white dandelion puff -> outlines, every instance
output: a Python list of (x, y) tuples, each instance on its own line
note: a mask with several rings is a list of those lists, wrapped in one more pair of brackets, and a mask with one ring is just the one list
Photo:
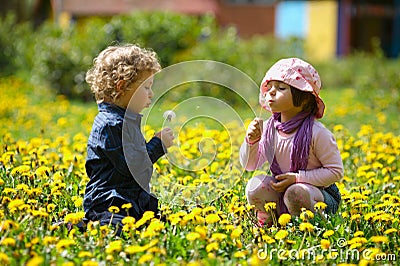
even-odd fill
[(170, 122), (176, 117), (176, 116), (175, 112), (171, 110), (166, 110), (168, 111), (165, 111), (163, 115), (164, 119), (165, 119)]

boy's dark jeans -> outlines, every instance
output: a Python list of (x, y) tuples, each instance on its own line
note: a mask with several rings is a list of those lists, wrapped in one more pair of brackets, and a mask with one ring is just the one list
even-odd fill
[[(131, 216), (138, 220), (143, 216), (144, 212), (148, 211), (152, 211), (155, 213), (155, 217), (159, 219), (158, 199), (153, 195), (145, 191), (143, 191), (139, 194), (137, 202), (133, 203), (131, 201), (132, 207), (127, 211), (121, 208), (123, 207), (121, 206), (129, 202), (122, 200), (118, 198), (114, 198), (111, 203), (106, 203), (102, 205), (97, 206), (86, 213), (82, 223), (79, 223), (77, 226), (81, 231), (85, 229), (85, 225), (90, 221), (99, 221), (101, 225), (107, 225), (112, 224), (117, 230), (117, 235), (121, 234), (123, 225), (121, 220), (127, 216)], [(115, 206), (121, 210), (117, 213), (112, 213), (108, 211), (108, 207)]]

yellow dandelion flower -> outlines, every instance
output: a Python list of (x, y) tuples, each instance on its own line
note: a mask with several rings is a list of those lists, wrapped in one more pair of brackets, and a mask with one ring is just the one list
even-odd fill
[(7, 254), (6, 254), (2, 252), (0, 252), (0, 263), (5, 264), (3, 265), (8, 265), (10, 261), (10, 260)]
[(84, 218), (85, 214), (83, 211), (82, 212), (72, 213), (67, 214), (64, 218), (64, 222), (67, 223), (78, 224)]
[(238, 227), (232, 230), (231, 235), (230, 235), (232, 239), (234, 239), (238, 238), (242, 235), (243, 231), (244, 230), (240, 227), (242, 226), (238, 226)]
[(280, 230), (275, 234), (274, 238), (277, 240), (281, 240), (285, 239), (288, 235), (289, 234), (287, 230)]
[(16, 210), (17, 208), (25, 203), (23, 200), (19, 199), (15, 199), (11, 201), (10, 201), (7, 206), (8, 206), (8, 208), (12, 211)]
[(221, 220), (220, 217), (216, 214), (210, 214), (208, 215), (207, 215), (205, 219), (206, 223), (211, 224), (219, 222)]
[(136, 227), (139, 227), (143, 225), (148, 221), (153, 218), (154, 218), (154, 212), (150, 211), (146, 211), (143, 215), (141, 219), (139, 219), (136, 223)]
[(101, 225), (100, 228), (100, 232), (103, 236), (107, 235), (110, 231), (110, 229), (108, 225)]
[(17, 175), (18, 174), (28, 173), (31, 169), (30, 166), (25, 165), (21, 165), (19, 166), (18, 166), (12, 169), (11, 174), (13, 176)]
[(201, 238), (204, 239), (207, 237), (207, 228), (205, 226), (201, 226), (199, 225), (195, 227), (195, 232), (199, 233)]
[(192, 232), (186, 235), (186, 239), (190, 241), (193, 241), (201, 237), (199, 233), (195, 232)]
[(391, 228), (384, 231), (385, 236), (386, 235), (393, 233), (396, 233), (398, 230), (394, 228)]
[(143, 255), (139, 258), (138, 263), (140, 264), (144, 264), (144, 263), (152, 261), (152, 260), (154, 256), (152, 254), (148, 253)]
[(208, 252), (217, 251), (219, 247), (218, 242), (213, 242), (209, 244), (206, 246), (206, 251)]
[(134, 245), (130, 245), (132, 246), (125, 247), (124, 251), (128, 254), (132, 254), (139, 253), (143, 252), (147, 250), (148, 246), (142, 246)]
[(49, 244), (53, 244), (57, 242), (58, 238), (53, 236), (45, 236), (42, 241), (44, 242), (42, 243), (46, 246), (51, 245)]
[(330, 251), (327, 255), (327, 259), (331, 260), (335, 260), (339, 257), (339, 253), (336, 251)]
[(369, 220), (373, 218), (378, 215), (376, 212), (371, 212), (373, 213), (368, 213), (364, 215), (364, 220), (368, 221)]
[(170, 216), (169, 214), (168, 220), (170, 221), (171, 225), (175, 225), (179, 223), (181, 220), (182, 219), (179, 215), (175, 214), (171, 214)]
[(123, 209), (127, 210), (131, 208), (132, 208), (132, 204), (131, 203), (127, 203), (125, 204), (124, 204), (120, 207)]
[[(4, 196), (1, 202), (1, 204), (5, 204), (9, 202), (11, 202), (11, 198), (6, 196)], [(3, 194), (6, 194), (5, 191), (7, 188), (3, 190)]]
[(111, 241), (107, 247), (106, 248), (106, 253), (109, 254), (113, 253), (114, 252), (118, 252), (122, 250), (122, 241), (120, 240), (114, 240), (116, 241)]
[(313, 231), (314, 227), (311, 223), (305, 222), (307, 223), (302, 223), (299, 225), (299, 229), (302, 231), (306, 231), (310, 232)]
[(75, 241), (71, 239), (61, 239), (61, 241), (60, 239), (56, 245), (57, 250), (60, 251), (61, 251), (70, 246), (75, 244)]
[(95, 230), (100, 224), (100, 222), (98, 221), (89, 221), (87, 225), (87, 229), (90, 231)]
[(327, 238), (333, 235), (334, 233), (334, 231), (332, 230), (327, 230), (327, 231), (323, 233), (323, 237), (326, 238)]
[(53, 175), (53, 180), (56, 182), (61, 182), (63, 180), (63, 176), (62, 172), (57, 171), (57, 173), (56, 171)]
[(17, 229), (19, 228), (19, 224), (11, 220), (7, 220), (3, 221), (0, 225), (0, 229), (1, 228), (4, 230), (13, 229)]
[(52, 203), (51, 203), (49, 204), (48, 204), (46, 208), (47, 210), (47, 212), (53, 212), (56, 207), (56, 205)]
[[(166, 253), (165, 249), (161, 249), (157, 247), (152, 247), (148, 249), (149, 254), (150, 253), (162, 255), (166, 255)], [(162, 266), (163, 264), (160, 265), (159, 263), (158, 265)]]
[(263, 235), (262, 237), (262, 241), (263, 239), (267, 244), (271, 244), (276, 242), (275, 239), (267, 235)]
[(354, 243), (349, 246), (349, 250), (352, 250), (357, 249), (361, 247), (362, 247), (363, 244), (359, 242), (355, 243)]
[(247, 204), (246, 206), (246, 210), (248, 211), (252, 211), (255, 207), (255, 205), (251, 205)]
[(361, 215), (359, 214), (355, 214), (353, 215), (352, 215), (350, 219), (351, 221), (355, 220), (359, 220), (361, 217)]
[(208, 212), (215, 211), (216, 210), (215, 206), (208, 206), (204, 208), (203, 209), (203, 214), (206, 214)]
[(39, 256), (34, 256), (30, 259), (29, 259), (25, 265), (28, 266), (37, 266), (42, 265), (42, 264), (44, 261), (43, 257)]
[(115, 213), (119, 213), (120, 209), (116, 206), (112, 206), (108, 208), (108, 211), (115, 214)]
[(21, 190), (25, 192), (29, 192), (29, 188), (28, 185), (24, 184), (18, 184), (16, 187), (16, 189), (21, 191)]
[(350, 157), (350, 153), (348, 152), (341, 152), (340, 154), (343, 161), (344, 161), (348, 158)]
[(379, 248), (368, 248), (362, 253), (365, 254), (364, 260), (365, 259), (374, 261), (376, 258), (377, 254), (381, 254), (379, 253), (381, 252)]
[(81, 197), (74, 197), (73, 196), (74, 206), (78, 208), (83, 206), (83, 198)]
[(35, 171), (35, 174), (39, 177), (48, 177), (50, 176), (50, 172), (51, 172), (50, 168), (46, 166), (42, 166), (38, 167)]
[(235, 226), (232, 224), (228, 224), (225, 226), (225, 230), (228, 231), (235, 229)]
[[(124, 232), (128, 232), (136, 229), (136, 228), (135, 224), (124, 224), (122, 228), (122, 229)], [(94, 231), (94, 236), (97, 232), (98, 231)]]
[(221, 241), (225, 239), (226, 237), (227, 239), (227, 235), (222, 233), (213, 233), (211, 237), (211, 239), (217, 241)]
[(373, 236), (369, 239), (373, 242), (376, 243), (388, 243), (389, 241), (388, 237), (386, 236)]
[(346, 242), (348, 243), (345, 243), (350, 246), (350, 249), (356, 249), (360, 247), (365, 243), (367, 243), (367, 239), (366, 239), (362, 237), (355, 237), (350, 240)]
[(192, 214), (196, 216), (197, 215), (201, 215), (201, 214), (203, 210), (204, 209), (198, 208), (200, 207), (196, 207), (192, 209), (191, 212)]
[(78, 253), (78, 257), (80, 258), (84, 258), (86, 257), (90, 258), (94, 255), (90, 252), (88, 251), (81, 251)]
[(357, 237), (364, 236), (364, 232), (362, 231), (357, 231), (354, 233), (354, 237)]
[(98, 262), (90, 260), (87, 260), (82, 262), (82, 266), (98, 266), (99, 264)]
[(236, 247), (240, 249), (243, 247), (243, 243), (238, 239), (234, 239), (234, 243), (236, 243)]
[(153, 237), (157, 235), (161, 230), (165, 228), (164, 223), (156, 219), (153, 219), (153, 220), (147, 228), (141, 235), (141, 238)]
[(314, 213), (312, 211), (304, 209), (300, 214), (300, 219), (304, 221), (314, 218)]
[(281, 226), (285, 226), (289, 223), (291, 219), (291, 215), (286, 213), (282, 214), (281, 214), (278, 220), (278, 222)]
[(314, 209), (317, 210), (325, 210), (327, 206), (327, 204), (323, 202), (318, 202), (314, 205)]
[(247, 253), (248, 252), (242, 251), (237, 251), (234, 253), (234, 257), (237, 258), (242, 258), (246, 257)]
[(187, 263), (187, 266), (203, 266), (203, 263), (200, 261), (191, 261)]
[(330, 246), (331, 244), (329, 240), (325, 239), (321, 239), (321, 245), (322, 249), (323, 249), (327, 250)]
[(286, 241), (285, 239), (286, 243), (292, 245), (296, 243), (296, 241), (294, 240), (286, 239)]
[(340, 124), (338, 124), (334, 126), (333, 129), (335, 131), (343, 131), (344, 130), (344, 126)]
[(205, 218), (202, 217), (198, 215), (196, 216), (194, 216), (194, 222), (197, 224), (205, 224), (206, 221)]
[(393, 196), (391, 194), (385, 194), (380, 197), (380, 201), (385, 202), (383, 201), (387, 201)]
[(128, 224), (130, 225), (133, 224), (131, 225), (135, 224), (135, 220), (136, 221), (134, 217), (128, 216), (124, 217), (122, 220), (122, 224), (125, 224), (123, 225)]
[(266, 211), (266, 212), (271, 211), (276, 209), (276, 203), (274, 202), (269, 202), (265, 204), (264, 207)]
[(15, 246), (16, 244), (16, 240), (13, 238), (8, 237), (4, 239), (3, 240), (0, 244), (0, 245), (9, 246)]

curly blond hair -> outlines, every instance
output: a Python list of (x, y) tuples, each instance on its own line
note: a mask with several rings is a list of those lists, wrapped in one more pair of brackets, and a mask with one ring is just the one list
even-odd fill
[(161, 67), (155, 52), (149, 49), (141, 48), (140, 46), (131, 44), (127, 44), (119, 46), (109, 46), (104, 50), (94, 59), (92, 68), (86, 73), (86, 82), (89, 84), (97, 102), (98, 103), (108, 100), (115, 101), (122, 92), (117, 90), (117, 85), (119, 81), (124, 81), (123, 90), (124, 91), (128, 89), (129, 85), (137, 81), (143, 72), (148, 71), (154, 73), (160, 70)]

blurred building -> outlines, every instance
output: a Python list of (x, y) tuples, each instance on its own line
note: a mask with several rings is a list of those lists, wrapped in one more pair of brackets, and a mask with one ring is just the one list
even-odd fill
[(329, 0), (319, 1), (315, 0), (307, 1), (259, 0), (30, 0), (39, 4), (35, 5), (36, 13), (40, 14), (38, 7), (47, 7), (50, 2), (55, 19), (73, 17), (77, 19), (95, 15), (108, 16), (140, 10), (165, 10), (193, 15), (201, 15), (207, 13), (214, 14), (220, 26), (234, 25), (238, 30), (238, 34), (243, 37), (250, 37), (258, 34), (262, 35), (267, 34), (283, 38), (297, 37), (304, 39), (306, 49), (309, 55), (319, 59), (325, 59), (336, 56), (343, 56), (355, 51), (372, 51), (376, 45), (380, 46), (387, 57), (400, 57), (400, 0)]

